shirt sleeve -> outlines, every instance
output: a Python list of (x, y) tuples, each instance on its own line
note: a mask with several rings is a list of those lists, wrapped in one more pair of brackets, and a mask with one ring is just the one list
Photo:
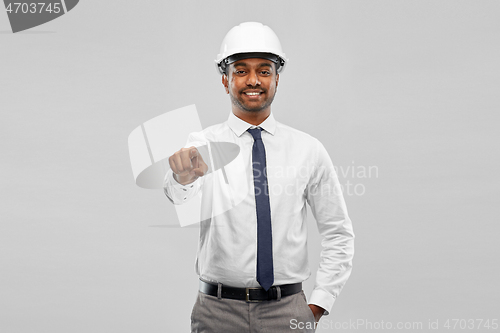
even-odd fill
[(173, 171), (169, 168), (165, 177), (163, 188), (164, 188), (164, 192), (167, 197), (173, 204), (179, 205), (189, 200), (196, 195), (202, 186), (204, 177), (200, 177), (192, 183), (185, 185), (178, 183), (173, 177)]
[[(169, 168), (166, 174), (164, 179), (163, 186), (164, 192), (168, 199), (174, 204), (178, 205), (182, 204), (186, 202), (196, 195), (203, 185), (205, 177), (199, 177), (192, 183), (185, 185), (178, 183), (173, 177), (173, 171)], [(206, 144), (206, 140), (203, 140), (204, 137), (203, 132), (194, 132), (189, 135), (186, 145), (183, 148), (187, 148), (192, 146), (199, 147)]]
[(331, 159), (323, 145), (316, 138), (317, 145), (316, 163), (306, 190), (306, 199), (316, 220), (319, 232), (322, 239), (322, 245), (321, 258), (316, 277), (315, 286), (308, 302), (326, 309), (325, 315), (329, 314), (337, 297), (351, 274), (354, 251), (354, 235), (351, 221), (349, 217), (339, 181)]

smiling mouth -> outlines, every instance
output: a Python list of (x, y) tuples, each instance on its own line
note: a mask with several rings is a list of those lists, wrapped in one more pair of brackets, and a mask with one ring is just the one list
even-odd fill
[(250, 96), (258, 96), (262, 94), (264, 92), (260, 91), (256, 91), (258, 92), (252, 91), (248, 91), (250, 92), (244, 92), (245, 95)]

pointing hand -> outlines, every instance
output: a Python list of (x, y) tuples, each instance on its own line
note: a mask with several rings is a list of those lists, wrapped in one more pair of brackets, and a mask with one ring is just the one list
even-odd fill
[(183, 148), (176, 152), (171, 156), (169, 158), (169, 163), (172, 170), (174, 174), (174, 178), (179, 184), (185, 185), (193, 182), (200, 177), (204, 176), (208, 170), (208, 167), (196, 147), (192, 146), (188, 148)]

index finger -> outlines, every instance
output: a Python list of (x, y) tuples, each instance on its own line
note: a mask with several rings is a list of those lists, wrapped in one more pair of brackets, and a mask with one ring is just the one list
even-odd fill
[(199, 154), (199, 153), (196, 147), (194, 146), (188, 147), (192, 150), (190, 150), (190, 159), (192, 159), (198, 156)]

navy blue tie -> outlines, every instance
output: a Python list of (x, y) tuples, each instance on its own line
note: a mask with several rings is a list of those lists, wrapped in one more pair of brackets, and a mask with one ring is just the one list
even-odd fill
[(247, 130), (254, 137), (254, 142), (252, 152), (252, 159), (257, 219), (257, 280), (262, 287), (267, 291), (272, 285), (274, 281), (273, 264), (272, 240), (271, 214), (266, 171), (266, 157), (265, 148), (261, 136), (261, 128)]

